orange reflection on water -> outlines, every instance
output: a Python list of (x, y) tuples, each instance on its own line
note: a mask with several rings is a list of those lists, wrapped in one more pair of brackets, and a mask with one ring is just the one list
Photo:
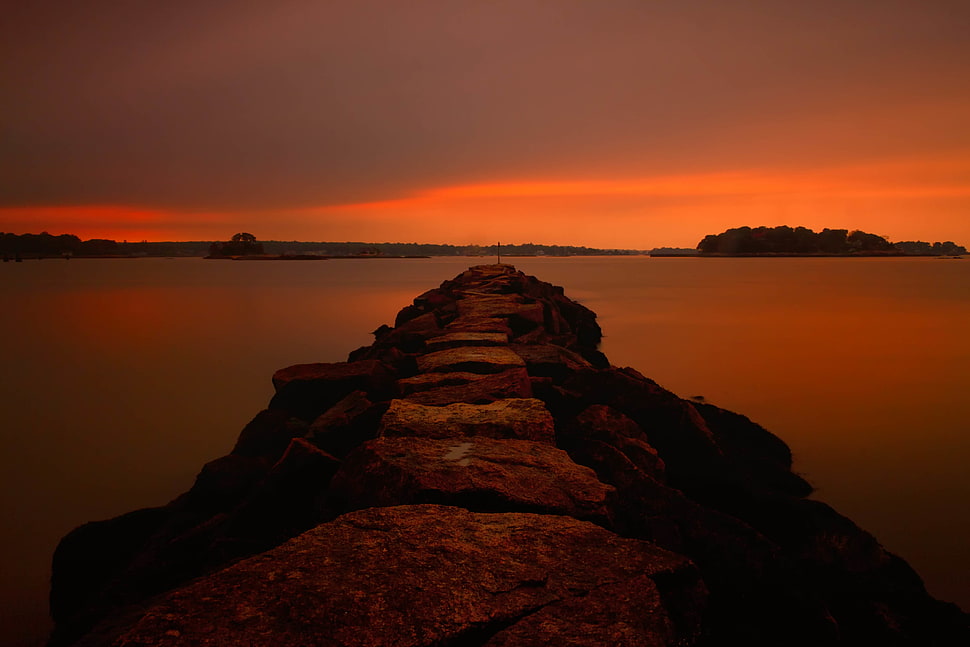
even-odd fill
[(64, 322), (72, 327), (78, 338), (88, 345), (108, 350), (113, 349), (126, 352), (147, 350), (169, 338), (179, 334), (180, 321), (184, 320), (185, 295), (169, 289), (117, 288), (110, 290), (97, 290), (65, 294), (60, 297), (60, 304), (64, 311)]

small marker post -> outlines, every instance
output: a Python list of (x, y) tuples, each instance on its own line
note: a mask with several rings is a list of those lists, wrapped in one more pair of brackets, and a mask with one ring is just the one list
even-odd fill
[(501, 245), (500, 240), (497, 244), (497, 263), (501, 265)]

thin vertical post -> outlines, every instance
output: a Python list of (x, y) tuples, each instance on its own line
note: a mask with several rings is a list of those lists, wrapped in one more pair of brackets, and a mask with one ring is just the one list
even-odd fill
[(500, 240), (497, 244), (497, 263), (501, 265), (501, 245)]

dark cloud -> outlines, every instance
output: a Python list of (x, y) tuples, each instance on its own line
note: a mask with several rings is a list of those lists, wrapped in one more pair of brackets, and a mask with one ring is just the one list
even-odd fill
[[(967, 105), (970, 64), (966, 34), (970, 9), (966, 2), (750, 2), (738, 3), (557, 0), (466, 2), (436, 1), (127, 2), (98, 0), (81, 3), (25, 2), (7, 11), (0, 34), (2, 86), (1, 203), (115, 203), (164, 207), (243, 208), (331, 204), (390, 197), (421, 187), (506, 177), (605, 176), (757, 166), (798, 165), (968, 146), (970, 131), (953, 107)], [(935, 116), (938, 122), (920, 129), (912, 124)]]

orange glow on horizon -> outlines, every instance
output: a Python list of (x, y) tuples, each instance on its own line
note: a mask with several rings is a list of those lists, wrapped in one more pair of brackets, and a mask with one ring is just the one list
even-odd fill
[(886, 160), (840, 167), (793, 171), (755, 169), (617, 179), (536, 179), (497, 181), (433, 187), (388, 200), (261, 211), (198, 211), (103, 205), (20, 207), (0, 208), (0, 228), (16, 233), (45, 231), (119, 240), (223, 240), (237, 231), (251, 231), (264, 240), (354, 240), (376, 242), (407, 241), (465, 244), (496, 239), (605, 247), (647, 248), (660, 245), (693, 246), (704, 235), (743, 225), (778, 225), (855, 228), (901, 240), (919, 238), (970, 243), (970, 227), (964, 214), (970, 206), (970, 158), (938, 156), (933, 158)]
[[(47, 232), (54, 235), (72, 234), (84, 239), (105, 239), (134, 242), (139, 241), (209, 240), (207, 233), (216, 223), (231, 228), (234, 217), (230, 213), (186, 211), (153, 209), (135, 206), (111, 205), (41, 205), (34, 206), (0, 207), (0, 230), (18, 234)], [(199, 236), (193, 238), (190, 231), (199, 228)]]
[(959, 182), (931, 182), (901, 183), (895, 178), (889, 183), (873, 174), (894, 170), (892, 165), (881, 165), (874, 167), (852, 167), (830, 172), (781, 173), (760, 171), (708, 173), (704, 174), (664, 176), (625, 180), (517, 181), (473, 184), (434, 188), (417, 192), (412, 196), (390, 200), (318, 207), (307, 210), (370, 209), (410, 207), (453, 201), (484, 199), (636, 196), (649, 197), (748, 196), (785, 195), (803, 197), (879, 197), (883, 198), (970, 197), (970, 184)]

